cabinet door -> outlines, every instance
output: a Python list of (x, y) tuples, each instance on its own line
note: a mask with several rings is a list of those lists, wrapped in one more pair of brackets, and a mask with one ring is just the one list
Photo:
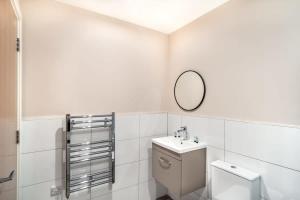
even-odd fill
[(181, 186), (181, 161), (177, 160), (174, 158), (155, 149), (153, 149), (153, 158), (152, 156), (153, 162), (153, 175), (156, 180), (168, 188), (169, 192), (177, 196), (180, 196)]
[(182, 157), (182, 188), (181, 192), (183, 196), (184, 195), (194, 191), (200, 188), (205, 187), (206, 183), (206, 149), (202, 149), (200, 150), (193, 151), (183, 154)]

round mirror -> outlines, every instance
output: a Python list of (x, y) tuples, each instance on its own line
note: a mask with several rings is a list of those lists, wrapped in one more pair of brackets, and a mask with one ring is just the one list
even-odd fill
[(186, 111), (193, 111), (200, 107), (205, 97), (206, 89), (204, 80), (201, 75), (197, 72), (192, 70), (188, 70), (180, 74), (175, 83), (174, 90), (174, 95), (176, 102), (180, 108)]

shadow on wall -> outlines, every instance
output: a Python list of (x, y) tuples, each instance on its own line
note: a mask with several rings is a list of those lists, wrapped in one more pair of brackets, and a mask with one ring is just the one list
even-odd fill
[[(64, 155), (62, 150), (60, 151), (56, 151), (55, 164), (56, 167), (55, 172), (55, 177), (61, 177), (61, 179), (56, 179), (55, 181), (55, 185), (57, 188), (59, 193), (61, 193), (63, 188), (64, 188), (65, 182), (64, 183), (65, 171), (65, 166), (63, 160)], [(65, 138), (63, 128), (60, 128), (56, 131), (55, 136), (55, 146), (60, 146), (58, 145), (62, 143), (62, 149), (65, 149), (65, 142), (61, 142), (66, 140), (63, 139)], [(57, 196), (54, 198), (57, 200), (63, 200), (63, 194), (61, 194)], [(52, 196), (51, 192), (50, 191), (50, 196)], [(64, 127), (63, 125), (62, 123), (62, 127)], [(53, 189), (55, 189), (54, 187)]]

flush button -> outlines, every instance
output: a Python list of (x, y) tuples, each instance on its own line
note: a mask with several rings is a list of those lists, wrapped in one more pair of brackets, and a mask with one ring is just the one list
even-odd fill
[(233, 169), (236, 169), (238, 167), (231, 165), (232, 170)]

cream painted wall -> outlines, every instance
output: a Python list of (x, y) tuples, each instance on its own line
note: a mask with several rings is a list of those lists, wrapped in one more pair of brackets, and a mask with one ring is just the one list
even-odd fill
[(186, 69), (195, 69), (203, 75), (207, 85), (207, 95), (203, 105), (197, 110), (196, 114), (212, 116), (221, 116), (246, 120), (265, 121), (300, 125), (300, 11), (300, 0), (295, 0), (232, 0), (176, 32), (169, 37), (170, 46), (169, 53), (170, 65), (168, 69), (168, 98), (165, 103), (169, 111), (176, 112), (180, 111), (176, 105), (173, 95), (173, 85), (178, 75)]
[(66, 113), (100, 113), (113, 111), (122, 112), (149, 111), (168, 110), (172, 112), (180, 112), (173, 99), (173, 85), (177, 76), (185, 69), (196, 69), (204, 76), (207, 86), (207, 95), (204, 103), (194, 114), (216, 116), (246, 120), (265, 121), (300, 125), (300, 53), (299, 49), (300, 45), (300, 2), (296, 0), (281, 1), (277, 0), (232, 0), (169, 36), (110, 18), (69, 6), (50, 0), (21, 0), (23, 16), (23, 62), (23, 113), (25, 117), (45, 115), (62, 115)]
[(165, 89), (165, 80), (167, 60), (168, 37), (163, 34), (80, 9), (62, 4), (52, 0), (21, 0), (21, 6), (23, 18), (23, 115), (27, 117), (31, 116), (54, 115), (62, 115), (68, 113), (100, 113), (114, 111), (120, 112), (153, 111), (162, 110), (162, 100)]

